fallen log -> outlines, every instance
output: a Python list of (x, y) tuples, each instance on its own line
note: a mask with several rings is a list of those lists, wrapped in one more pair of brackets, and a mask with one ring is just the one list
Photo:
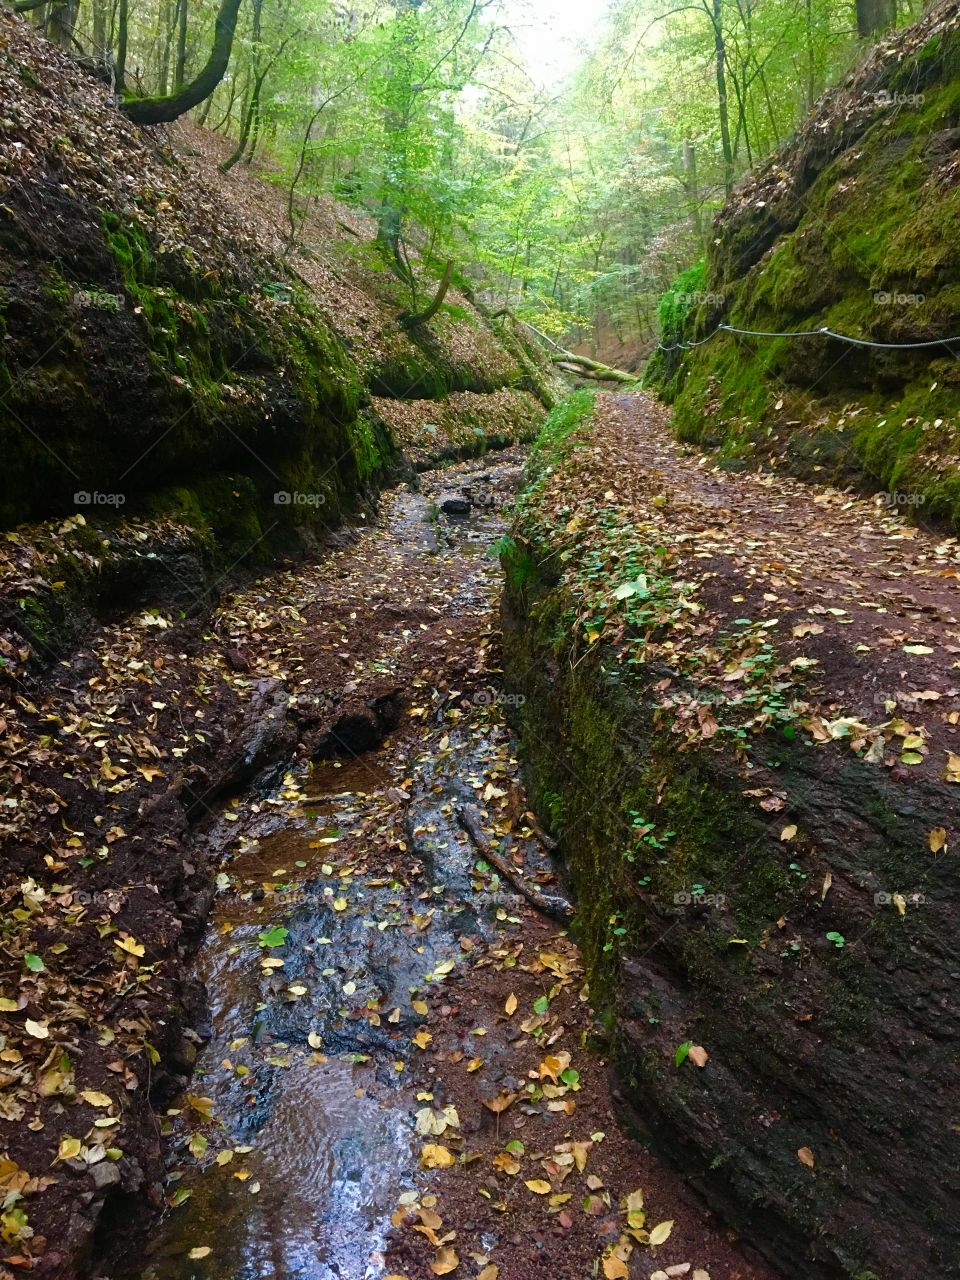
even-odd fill
[(504, 878), (539, 911), (551, 918), (568, 923), (575, 910), (572, 904), (559, 895), (546, 894), (528, 882), (521, 872), (492, 847), (484, 834), (478, 810), (470, 804), (457, 807), (458, 820), (483, 859), (493, 865), (500, 874)]
[(615, 381), (621, 383), (636, 383), (638, 379), (637, 375), (604, 364), (584, 356), (579, 356), (573, 353), (563, 351), (552, 357), (552, 362), (567, 371), (577, 375), (601, 381)]

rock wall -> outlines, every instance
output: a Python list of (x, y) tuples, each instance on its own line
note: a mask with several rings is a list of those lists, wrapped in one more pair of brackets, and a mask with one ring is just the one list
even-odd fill
[(936, 345), (895, 351), (847, 345), (830, 338), (751, 338), (720, 333), (695, 351), (659, 354), (647, 378), (675, 407), (675, 425), (681, 437), (718, 449), (729, 457), (773, 458), (802, 474), (853, 479), (869, 490), (890, 490), (910, 496), (925, 518), (955, 524), (960, 518), (960, 373), (957, 358), (960, 334), (960, 8), (955, 2), (933, 4), (917, 24), (885, 38), (841, 86), (826, 94), (793, 139), (749, 176), (726, 203), (710, 231), (705, 279), (677, 283), (686, 318), (663, 342), (704, 339), (720, 324), (778, 333), (826, 328), (871, 342)]

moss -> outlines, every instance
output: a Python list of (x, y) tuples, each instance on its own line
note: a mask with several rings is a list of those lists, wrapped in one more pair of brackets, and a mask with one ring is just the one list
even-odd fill
[[(693, 312), (664, 315), (671, 337), (705, 337), (720, 319), (736, 327), (782, 332), (823, 327), (884, 343), (906, 343), (960, 335), (960, 188), (937, 181), (952, 132), (960, 123), (960, 35), (950, 30), (929, 40), (937, 55), (921, 51), (885, 69), (884, 88), (892, 100), (857, 119), (853, 136), (838, 131), (832, 156), (821, 137), (817, 163), (800, 204), (741, 201), (720, 223), (720, 235), (709, 256), (705, 289), (722, 296), (722, 311), (708, 320)], [(681, 438), (719, 449), (722, 455), (782, 460), (796, 472), (910, 493), (925, 516), (955, 527), (960, 516), (954, 434), (960, 414), (960, 387), (951, 350), (870, 350), (819, 337), (755, 339), (718, 334), (672, 369), (659, 356), (646, 377), (675, 408), (675, 426)]]

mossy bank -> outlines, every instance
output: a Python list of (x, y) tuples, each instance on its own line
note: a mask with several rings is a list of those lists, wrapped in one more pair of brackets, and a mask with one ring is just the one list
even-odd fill
[(886, 38), (843, 84), (826, 94), (792, 141), (758, 168), (732, 195), (711, 229), (705, 273), (679, 279), (661, 309), (664, 346), (705, 339), (722, 323), (741, 329), (786, 333), (826, 328), (871, 343), (905, 344), (898, 349), (849, 345), (828, 337), (748, 337), (719, 332), (696, 350), (658, 352), (645, 379), (674, 405), (677, 433), (732, 457), (773, 458), (801, 474), (852, 480), (869, 491), (888, 490), (928, 519), (956, 527), (960, 519), (960, 365), (960, 306), (960, 165), (956, 150), (960, 116), (960, 13), (955, 3), (938, 3), (914, 26)]
[[(77, 639), (94, 613), (145, 604), (207, 609), (233, 571), (261, 568), (277, 555), (307, 553), (365, 508), (382, 484), (409, 471), (419, 441), (392, 433), (389, 413), (374, 410), (374, 392), (388, 409), (406, 397), (442, 401), (443, 421), (460, 454), (529, 435), (539, 422), (547, 381), (517, 335), (491, 324), (456, 290), (428, 328), (403, 326), (404, 295), (364, 221), (346, 210), (351, 234), (337, 241), (333, 216), (294, 252), (283, 241), (273, 192), (252, 173), (227, 180), (197, 160), (196, 127), (140, 132), (118, 113), (103, 85), (19, 17), (0, 16), (0, 83), (6, 109), (0, 124), (0, 441), (0, 528), (20, 527), (0, 589), (13, 628), (49, 658)], [(423, 288), (433, 285), (429, 269), (416, 258)]]
[[(960, 1231), (950, 1203), (956, 1173), (949, 1103), (930, 1083), (947, 1078), (960, 1027), (948, 994), (960, 966), (952, 929), (932, 931), (922, 916), (875, 908), (875, 894), (890, 882), (921, 885), (940, 906), (956, 901), (947, 864), (931, 865), (927, 828), (950, 801), (942, 782), (919, 782), (908, 791), (838, 744), (816, 744), (768, 686), (729, 708), (709, 686), (697, 649), (712, 647), (699, 591), (683, 580), (659, 514), (620, 497), (621, 475), (597, 464), (589, 394), (553, 414), (534, 457), (532, 482), (504, 551), (505, 676), (516, 712), (527, 783), (541, 818), (558, 836), (577, 903), (576, 927), (588, 962), (591, 995), (611, 1045), (622, 1090), (660, 1151), (674, 1160), (734, 1227), (797, 1279), (899, 1277), (913, 1265), (951, 1272), (960, 1264)], [(678, 709), (685, 698), (705, 726), (698, 746), (663, 702), (667, 685)], [(685, 664), (665, 656), (686, 626), (703, 629)], [(783, 670), (762, 647), (754, 647), (754, 672)], [(698, 1066), (694, 1046), (707, 1046), (709, 1061)], [(761, 711), (737, 727), (748, 703)], [(611, 458), (622, 436), (612, 430)], [(799, 848), (796, 830), (812, 834)]]

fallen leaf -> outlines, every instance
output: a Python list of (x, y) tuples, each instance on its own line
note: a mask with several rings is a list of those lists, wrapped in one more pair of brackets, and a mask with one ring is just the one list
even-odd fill
[(437, 1275), (445, 1275), (451, 1273), (459, 1266), (460, 1260), (452, 1246), (446, 1246), (439, 1250), (434, 1260), (430, 1265), (433, 1272)]
[(798, 1149), (796, 1153), (799, 1161), (808, 1168), (813, 1168), (815, 1162), (812, 1150), (805, 1146)]
[(672, 1220), (667, 1220), (658, 1224), (651, 1229), (649, 1236), (649, 1245), (656, 1246), (662, 1244), (669, 1238), (674, 1224)]
[(423, 1147), (420, 1157), (420, 1167), (428, 1169), (452, 1167), (456, 1162), (456, 1158), (450, 1150), (443, 1145), (430, 1143)]

